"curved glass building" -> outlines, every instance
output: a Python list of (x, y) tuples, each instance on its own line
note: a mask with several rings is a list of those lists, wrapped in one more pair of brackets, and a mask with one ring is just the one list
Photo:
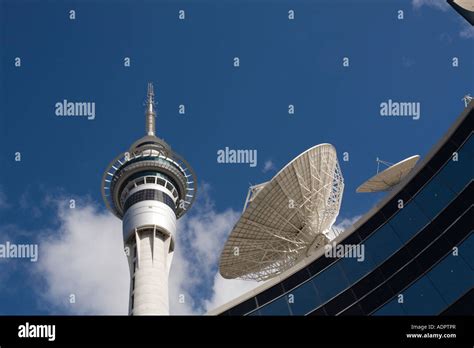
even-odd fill
[(335, 239), (338, 245), (346, 246), (345, 250), (363, 247), (364, 253), (363, 261), (353, 257), (328, 257), (322, 248), (287, 271), (249, 292), (209, 313), (213, 315), (425, 315), (474, 314), (474, 226), (473, 203), (474, 139), (473, 134), (474, 102), (471, 102), (454, 124), (418, 166), (375, 207)]

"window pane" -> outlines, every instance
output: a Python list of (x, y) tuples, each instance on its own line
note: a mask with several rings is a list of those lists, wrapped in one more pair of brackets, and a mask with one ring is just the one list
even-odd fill
[(268, 315), (272, 316), (281, 315), (290, 315), (289, 308), (287, 303), (286, 296), (283, 296), (278, 299), (260, 308), (259, 311), (262, 316)]
[(312, 279), (313, 284), (315, 285), (319, 295), (322, 303), (326, 302), (328, 300), (336, 295), (343, 290), (348, 287), (348, 282), (338, 262), (337, 262), (328, 268), (323, 271)]
[(377, 287), (370, 293), (365, 297), (361, 299), (359, 303), (362, 308), (364, 312), (369, 314), (374, 312), (380, 307), (388, 300), (393, 297), (394, 294), (392, 290), (389, 285), (385, 283)]
[(293, 315), (304, 315), (313, 310), (321, 303), (312, 282), (308, 281), (299, 287), (290, 291), (286, 296)]
[(375, 315), (382, 315), (380, 316), (388, 315), (386, 316), (393, 315), (405, 315), (405, 313), (400, 303), (398, 303), (398, 296), (397, 296), (389, 302), (372, 314)]
[(461, 192), (463, 188), (467, 185), (472, 178), (473, 174), (473, 168), (472, 164), (474, 160), (474, 137), (471, 135), (464, 145), (458, 151), (458, 161), (450, 160), (439, 175), (445, 184), (457, 193)]
[(281, 284), (282, 283), (278, 283), (273, 286), (257, 294), (256, 298), (258, 306), (261, 306), (271, 301), (279, 296), (284, 293), (284, 290)]
[(253, 312), (249, 314), (247, 315), (249, 316), (260, 316), (260, 312), (257, 310)]
[(244, 315), (255, 309), (257, 306), (255, 297), (253, 297), (233, 307), (229, 310), (229, 314), (233, 316), (239, 316)]
[(425, 214), (429, 219), (432, 219), (454, 198), (455, 194), (451, 190), (447, 188), (442, 179), (437, 175), (430, 181), (414, 199), (422, 209)]
[(407, 289), (402, 292), (403, 296), (403, 303), (402, 305), (404, 310), (407, 315), (436, 315), (442, 311), (446, 306), (446, 304), (441, 297), (429, 279), (426, 276), (419, 279)]
[(370, 258), (372, 262), (376, 265), (378, 265), (388, 258), (392, 254), (401, 247), (402, 243), (388, 223), (386, 224), (379, 229), (370, 237), (364, 242), (365, 248), (366, 258)]
[(447, 304), (451, 304), (470, 288), (474, 286), (474, 271), (469, 267), (461, 256), (455, 256), (451, 254), (443, 260), (428, 273), (428, 276), (436, 287), (441, 295), (443, 297)]
[(393, 228), (401, 241), (404, 242), (410, 239), (426, 225), (429, 221), (427, 217), (423, 213), (414, 201), (411, 201), (401, 209), (399, 211), (390, 221), (390, 224)]
[(346, 257), (339, 261), (350, 284), (354, 283), (370, 272), (374, 267), (373, 262), (369, 258), (365, 257), (365, 244), (361, 244), (364, 245), (363, 253), (364, 257), (359, 259), (355, 257)]
[(470, 236), (461, 243), (458, 248), (459, 250), (459, 254), (466, 262), (470, 267), (470, 268), (474, 270), (474, 234), (471, 232)]

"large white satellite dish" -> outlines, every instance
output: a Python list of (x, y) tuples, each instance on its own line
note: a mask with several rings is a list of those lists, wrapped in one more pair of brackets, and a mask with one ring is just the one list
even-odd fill
[(293, 266), (310, 251), (327, 244), (330, 240), (326, 234), (331, 228), (339, 212), (344, 185), (335, 149), (331, 144), (320, 144), (309, 149), (290, 162), (268, 182), (250, 187), (243, 214), (234, 227), (221, 253), (219, 269), (222, 276), (229, 279), (237, 278), (259, 280), (265, 280), (271, 278)]
[[(356, 189), (356, 192), (362, 193), (363, 192), (372, 192), (387, 191), (391, 190), (394, 186), (401, 182), (406, 175), (413, 169), (420, 157), (419, 155), (414, 155), (399, 162), (395, 164), (380, 172), (365, 182)], [(384, 162), (378, 160), (378, 162)]]

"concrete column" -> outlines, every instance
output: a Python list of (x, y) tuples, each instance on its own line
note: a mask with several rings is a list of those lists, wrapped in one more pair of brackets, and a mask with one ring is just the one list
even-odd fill
[(123, 231), (126, 245), (130, 251), (129, 261), (131, 281), (130, 286), (130, 300), (129, 309), (131, 315), (169, 315), (168, 287), (169, 269), (173, 253), (172, 246), (172, 239), (176, 230), (176, 218), (174, 212), (166, 204), (156, 201), (141, 201), (130, 207), (124, 217)]

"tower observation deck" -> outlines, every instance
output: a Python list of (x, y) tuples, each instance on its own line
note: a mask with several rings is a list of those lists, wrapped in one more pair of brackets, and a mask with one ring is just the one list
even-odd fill
[(145, 116), (146, 135), (132, 144), (129, 150), (117, 156), (109, 165), (105, 171), (102, 180), (102, 197), (108, 209), (122, 221), (124, 244), (130, 270), (130, 290), (129, 315), (169, 315), (168, 279), (175, 243), (176, 221), (188, 211), (195, 199), (197, 188), (196, 177), (192, 169), (184, 159), (172, 150), (166, 142), (155, 135), (155, 121), (156, 115), (153, 85), (149, 82), (148, 87)]

